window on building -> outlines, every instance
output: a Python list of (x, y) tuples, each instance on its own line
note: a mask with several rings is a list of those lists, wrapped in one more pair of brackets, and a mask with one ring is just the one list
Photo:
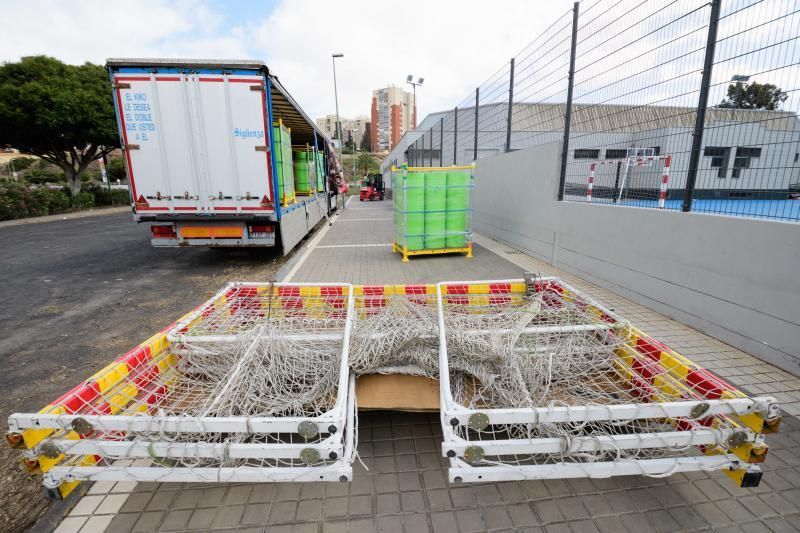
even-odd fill
[(598, 159), (600, 151), (599, 149), (574, 149), (573, 159)]
[(761, 153), (761, 147), (737, 147), (735, 157), (732, 173), (733, 178), (740, 178), (740, 169), (750, 168), (751, 164), (751, 159), (760, 157)]
[(627, 149), (606, 149), (605, 154), (605, 159), (623, 159), (627, 157)]
[(726, 151), (731, 150), (727, 147), (715, 147), (707, 146), (704, 150), (704, 156), (709, 157), (720, 157), (724, 155)]
[(718, 178), (726, 178), (728, 169), (728, 160), (729, 162), (731, 147), (720, 147), (708, 146), (704, 148), (704, 157), (711, 157), (711, 168), (718, 168)]
[(737, 147), (736, 154), (736, 158), (742, 157), (755, 158), (759, 158), (761, 154), (761, 148), (759, 147), (755, 148), (751, 147)]

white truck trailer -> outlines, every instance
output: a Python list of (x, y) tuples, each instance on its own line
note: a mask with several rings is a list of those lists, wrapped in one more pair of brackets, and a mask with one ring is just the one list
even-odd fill
[(280, 123), (291, 130), (292, 145), (318, 149), (324, 156), (326, 170), (333, 154), (328, 140), (263, 62), (243, 60), (108, 59), (107, 66), (110, 74), (122, 148), (129, 180), (134, 219), (141, 223), (151, 223), (151, 242), (153, 246), (270, 247), (280, 245), (285, 255), (326, 216), (330, 209), (327, 174), (322, 189), (283, 203), (279, 192), (276, 148), (272, 125)]

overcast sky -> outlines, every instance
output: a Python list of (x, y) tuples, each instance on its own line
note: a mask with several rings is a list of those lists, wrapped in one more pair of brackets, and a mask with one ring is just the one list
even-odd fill
[(159, 57), (264, 59), (310, 116), (315, 118), (334, 111), (331, 52), (342, 52), (346, 57), (336, 60), (341, 115), (369, 115), (372, 90), (392, 84), (403, 85), (407, 73), (426, 78), (423, 87), (418, 90), (419, 116), (458, 104), (466, 95), (512, 57), (561, 14), (571, 9), (572, 0), (471, 0), (449, 1), (427, 0), (380, 1), (372, 0), (176, 0), (138, 0), (132, 1), (102, 0), (0, 0), (0, 12), (4, 21), (0, 33), (0, 61), (17, 61), (21, 56), (46, 54), (75, 65), (86, 61), (101, 64), (109, 57)]

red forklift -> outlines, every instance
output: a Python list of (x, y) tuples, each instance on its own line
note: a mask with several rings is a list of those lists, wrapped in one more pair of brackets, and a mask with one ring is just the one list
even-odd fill
[(360, 191), (360, 201), (369, 200), (384, 200), (384, 195), (383, 178), (382, 174), (369, 174), (363, 179)]

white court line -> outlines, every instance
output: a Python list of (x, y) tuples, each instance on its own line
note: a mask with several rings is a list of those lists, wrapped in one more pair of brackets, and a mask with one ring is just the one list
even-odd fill
[[(339, 220), (339, 216), (337, 215), (330, 224), (321, 229), (317, 235), (310, 241), (303, 254), (283, 279), (282, 282), (290, 282), (299, 269), (303, 264), (311, 253), (326, 234), (330, 228), (334, 224)], [(351, 196), (345, 203), (343, 209), (346, 209), (353, 197)]]
[(351, 244), (329, 245), (320, 245), (315, 248), (321, 249), (336, 248), (352, 248), (375, 247), (390, 247), (394, 245), (391, 243), (380, 243), (376, 244)]

